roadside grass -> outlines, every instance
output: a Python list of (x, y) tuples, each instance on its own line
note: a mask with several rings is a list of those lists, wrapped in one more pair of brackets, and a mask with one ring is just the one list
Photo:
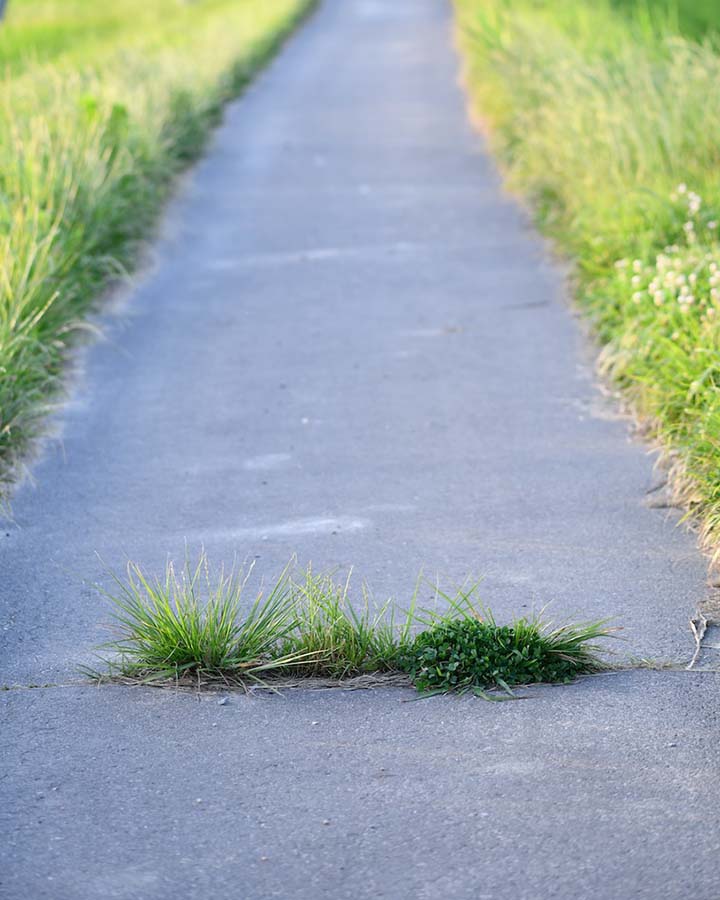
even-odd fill
[(41, 430), (48, 407), (62, 395), (63, 375), (72, 345), (88, 332), (87, 318), (106, 287), (132, 267), (177, 173), (199, 154), (226, 101), (235, 96), (314, 0), (211, 0), (192, 4), (161, 0), (149, 4), (134, 0), (108, 7), (79, 0), (28, 0), (9, 4), (8, 20), (0, 28), (0, 64), (3, 68), (0, 108), (0, 321), (0, 496), (6, 495), (18, 465)]
[(101, 648), (102, 669), (84, 669), (93, 680), (209, 686), (272, 685), (317, 679), (342, 685), (353, 679), (372, 678), (376, 684), (402, 676), (422, 693), (436, 693), (499, 690), (512, 697), (512, 686), (543, 682), (567, 683), (580, 675), (607, 669), (595, 640), (610, 637), (616, 629), (603, 622), (553, 628), (538, 617), (497, 626), (491, 612), (474, 606), (475, 587), (449, 595), (436, 590), (434, 608), (418, 608), (419, 580), (406, 611), (397, 617), (391, 600), (377, 607), (364, 586), (357, 609), (349, 595), (350, 577), (339, 581), (330, 574), (315, 574), (310, 567), (296, 576), (290, 564), (266, 593), (260, 592), (249, 606), (242, 601), (248, 578), (238, 568), (213, 574), (204, 552), (195, 566), (186, 563), (178, 574), (170, 561), (162, 578), (148, 578), (137, 564), (129, 563), (125, 577), (113, 576), (113, 587), (105, 593), (112, 607), (114, 638)]
[(614, 6), (619, 9), (630, 13), (632, 17), (663, 14), (674, 31), (695, 39), (701, 39), (710, 33), (717, 32), (720, 27), (720, 5), (714, 0), (678, 0), (674, 3), (670, 0), (613, 0)]
[(701, 44), (677, 34), (677, 15), (662, 4), (626, 4), (622, 13), (603, 0), (567, 4), (557, 0), (455, 0), (467, 84), (476, 110), (488, 127), (489, 137), (505, 169), (509, 185), (529, 199), (540, 225), (575, 262), (574, 290), (603, 346), (600, 368), (620, 386), (650, 438), (665, 450), (661, 461), (667, 470), (673, 499), (701, 523), (703, 546), (720, 562), (720, 243), (717, 232), (720, 215), (720, 42), (709, 33)]

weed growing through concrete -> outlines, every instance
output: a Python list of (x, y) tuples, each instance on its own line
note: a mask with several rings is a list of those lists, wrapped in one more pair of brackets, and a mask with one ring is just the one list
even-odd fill
[(266, 595), (260, 592), (248, 607), (242, 600), (247, 580), (238, 569), (213, 575), (204, 552), (194, 568), (186, 563), (179, 575), (170, 562), (162, 579), (149, 579), (137, 565), (129, 563), (126, 578), (114, 577), (115, 588), (106, 594), (113, 607), (117, 638), (106, 645), (106, 673), (91, 672), (93, 678), (200, 684), (271, 683), (279, 678), (322, 678), (337, 682), (356, 677), (403, 675), (422, 692), (475, 691), (498, 688), (508, 692), (513, 685), (541, 682), (567, 682), (584, 673), (599, 671), (603, 667), (593, 640), (609, 636), (612, 631), (604, 622), (550, 628), (537, 619), (521, 619), (499, 627), (488, 610), (478, 611), (472, 602), (476, 587), (450, 595), (436, 590), (437, 609), (417, 608), (418, 585), (406, 611), (398, 617), (391, 600), (377, 607), (364, 587), (360, 604), (354, 606), (349, 597), (350, 577), (342, 582), (308, 568), (297, 580), (288, 566)]
[(163, 579), (149, 579), (135, 563), (128, 564), (126, 579), (114, 577), (115, 589), (107, 594), (114, 608), (114, 618), (119, 637), (104, 647), (114, 653), (109, 665), (110, 673), (140, 680), (156, 680), (228, 675), (255, 680), (274, 669), (287, 668), (297, 661), (297, 653), (278, 653), (278, 648), (299, 625), (286, 570), (267, 594), (258, 594), (247, 611), (241, 613), (242, 598), (247, 579), (238, 569), (212, 574), (204, 552), (194, 569), (186, 562), (179, 575), (170, 561)]
[(302, 656), (305, 661), (295, 667), (305, 675), (335, 678), (350, 677), (368, 673), (389, 672), (397, 671), (399, 657), (411, 644), (415, 604), (414, 596), (409, 610), (398, 624), (391, 599), (379, 607), (374, 605), (365, 585), (362, 590), (363, 598), (357, 609), (349, 600), (350, 573), (344, 582), (336, 582), (330, 574), (314, 574), (310, 566), (300, 580), (293, 583), (294, 602), (299, 624), (282, 646), (282, 654)]
[(551, 626), (540, 618), (520, 618), (507, 625), (497, 625), (490, 610), (477, 610), (472, 601), (472, 591), (447, 598), (452, 615), (443, 615), (418, 634), (400, 658), (400, 665), (410, 676), (415, 687), (422, 692), (472, 691), (483, 695), (487, 689), (499, 688), (512, 696), (511, 686), (535, 683), (569, 683), (581, 675), (599, 671), (602, 666), (594, 640), (609, 636), (612, 630), (604, 621), (575, 625)]

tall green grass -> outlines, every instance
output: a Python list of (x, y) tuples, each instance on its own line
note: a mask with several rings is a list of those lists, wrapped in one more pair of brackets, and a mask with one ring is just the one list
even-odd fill
[(297, 625), (282, 644), (280, 654), (300, 659), (295, 669), (304, 675), (338, 678), (368, 673), (391, 672), (397, 670), (398, 658), (406, 652), (412, 643), (412, 628), (415, 621), (416, 595), (412, 598), (407, 611), (398, 619), (392, 600), (388, 600), (379, 607), (373, 604), (366, 586), (362, 589), (362, 602), (354, 602), (349, 598), (350, 572), (344, 581), (338, 581), (328, 573), (315, 574), (310, 566), (301, 577), (292, 583), (298, 615)]
[(114, 576), (114, 590), (108, 594), (114, 605), (116, 628), (121, 637), (111, 645), (115, 656), (114, 666), (124, 677), (145, 680), (180, 679), (188, 675), (195, 677), (206, 675), (222, 678), (224, 674), (254, 680), (273, 669), (284, 670), (298, 661), (306, 662), (306, 654), (280, 653), (276, 649), (297, 628), (298, 622), (287, 572), (283, 573), (267, 594), (259, 593), (248, 609), (240, 613), (247, 577), (237, 568), (212, 573), (204, 553), (195, 566), (186, 561), (179, 573), (170, 562), (162, 579), (147, 577), (138, 565), (128, 564), (126, 580)]
[(217, 122), (223, 104), (239, 90), (313, 0), (152, 0), (129, 0), (116, 4), (89, 3), (85, 0), (13, 0), (0, 31), (0, 66), (4, 73), (0, 93), (0, 495), (7, 486), (16, 465), (39, 430), (48, 407), (58, 396), (69, 348), (85, 329), (84, 318), (106, 285), (134, 261), (139, 240), (146, 235), (177, 171), (197, 155), (211, 126)]
[(262, 589), (249, 606), (242, 600), (249, 576), (239, 569), (212, 571), (204, 551), (194, 566), (187, 559), (180, 571), (169, 561), (163, 577), (151, 578), (137, 564), (128, 564), (126, 576), (112, 576), (112, 588), (105, 593), (113, 613), (114, 639), (104, 646), (103, 671), (84, 670), (99, 683), (110, 679), (215, 686), (238, 686), (280, 678), (342, 681), (370, 676), (374, 680), (405, 675), (421, 692), (480, 691), (499, 688), (511, 694), (511, 686), (541, 682), (566, 682), (604, 668), (595, 640), (611, 637), (615, 630), (606, 621), (554, 627), (539, 617), (517, 619), (499, 627), (488, 610), (475, 607), (476, 584), (450, 595), (436, 588), (434, 607), (422, 610), (417, 604), (419, 580), (405, 610), (398, 614), (391, 599), (376, 607), (364, 585), (360, 604), (350, 597), (350, 574), (340, 582), (333, 575), (287, 567), (265, 593)]
[(677, 499), (702, 519), (704, 540), (717, 556), (720, 545), (720, 247), (718, 236), (720, 201), (720, 51), (710, 36), (700, 44), (678, 34), (676, 12), (646, 4), (620, 11), (604, 0), (512, 0), (455, 0), (469, 88), (512, 185), (531, 200), (540, 223), (576, 261), (576, 290), (604, 344), (601, 365), (621, 386), (651, 434), (662, 443)]
[(669, 12), (671, 16), (671, 22), (677, 32), (691, 38), (700, 39), (711, 33), (716, 32), (720, 29), (720, 6), (716, 0), (679, 0), (675, 3), (670, 0), (613, 0), (614, 6), (618, 9), (628, 13), (634, 17), (645, 14), (655, 15), (659, 12)]

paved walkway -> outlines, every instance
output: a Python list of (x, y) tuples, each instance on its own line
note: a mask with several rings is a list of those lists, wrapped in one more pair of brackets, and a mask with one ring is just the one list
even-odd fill
[[(407, 598), (420, 567), (450, 582), (484, 574), (483, 598), (500, 618), (548, 603), (559, 617), (615, 616), (626, 629), (620, 655), (688, 660), (694, 649), (686, 622), (705, 591), (705, 567), (691, 536), (644, 502), (652, 463), (593, 385), (592, 360), (564, 301), (562, 275), (499, 180), (465, 116), (451, 41), (449, 6), (442, 0), (328, 0), (228, 116), (212, 147), (171, 208), (152, 269), (108, 322), (108, 340), (90, 350), (84, 379), (61, 417), (62, 441), (53, 442), (14, 501), (14, 518), (0, 534), (0, 683), (67, 682), (105, 634), (108, 611), (93, 588), (107, 566), (120, 569), (128, 556), (155, 570), (203, 542), (214, 560), (255, 556), (259, 573), (276, 574), (294, 552), (317, 568), (353, 565), (381, 597)], [(19, 898), (329, 898), (489, 898), (493, 900), (717, 898), (720, 787), (716, 753), (720, 685), (715, 675), (636, 671), (533, 692), (533, 700), (509, 705), (441, 698), (409, 704), (410, 692), (310, 693), (229, 702), (138, 689), (69, 687), (0, 693), (0, 897)]]

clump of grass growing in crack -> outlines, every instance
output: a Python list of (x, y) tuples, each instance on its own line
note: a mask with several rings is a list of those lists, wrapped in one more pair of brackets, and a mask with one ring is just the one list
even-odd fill
[(187, 561), (179, 574), (169, 561), (163, 579), (149, 579), (137, 564), (128, 563), (126, 580), (114, 576), (115, 590), (106, 593), (114, 607), (114, 623), (119, 633), (117, 639), (105, 645), (116, 657), (109, 662), (111, 674), (141, 680), (217, 677), (257, 680), (273, 670), (291, 666), (298, 659), (293, 653), (278, 653), (278, 647), (298, 625), (298, 618), (286, 569), (267, 594), (259, 593), (248, 610), (241, 615), (241, 602), (247, 578), (236, 566), (228, 573), (221, 569), (216, 575), (211, 570), (204, 552), (194, 569)]
[(474, 587), (467, 591), (460, 591), (455, 598), (444, 595), (450, 605), (449, 612), (431, 618), (426, 629), (417, 634), (411, 644), (401, 656), (400, 665), (420, 692), (444, 693), (452, 691), (471, 691), (483, 695), (489, 689), (499, 688), (512, 695), (511, 687), (533, 683), (568, 683), (580, 675), (600, 671), (603, 667), (594, 641), (611, 635), (614, 630), (604, 621), (554, 627), (542, 621), (541, 617), (516, 619), (511, 624), (498, 625), (489, 609), (480, 611), (473, 604)]
[(337, 582), (330, 574), (315, 574), (309, 566), (302, 581), (294, 583), (293, 587), (298, 625), (282, 645), (285, 655), (295, 655), (305, 659), (295, 667), (305, 675), (335, 678), (351, 677), (362, 674), (398, 671), (398, 658), (410, 645), (412, 638), (411, 631), (414, 619), (414, 599), (409, 610), (398, 624), (392, 599), (379, 606), (375, 606), (366, 586), (362, 588), (362, 603), (358, 609), (349, 599), (351, 571), (344, 582)]
[(289, 677), (340, 680), (369, 675), (405, 675), (422, 694), (471, 690), (486, 697), (486, 690), (498, 688), (509, 694), (512, 686), (540, 682), (567, 682), (603, 667), (594, 641), (614, 631), (603, 622), (553, 627), (538, 618), (520, 618), (507, 625), (498, 625), (489, 611), (476, 609), (473, 600), (477, 585), (450, 595), (437, 589), (434, 609), (418, 609), (419, 581), (406, 611), (398, 617), (391, 600), (377, 607), (364, 586), (361, 605), (355, 605), (349, 595), (350, 575), (342, 582), (327, 574), (316, 574), (310, 567), (295, 580), (288, 565), (267, 594), (260, 592), (249, 606), (242, 601), (247, 579), (238, 568), (213, 574), (204, 552), (194, 568), (186, 561), (179, 574), (170, 561), (162, 579), (149, 579), (137, 564), (129, 563), (126, 578), (114, 577), (115, 589), (106, 593), (113, 605), (117, 638), (104, 646), (114, 654), (108, 662), (110, 677), (143, 681), (173, 681), (197, 684), (223, 682), (236, 685)]

